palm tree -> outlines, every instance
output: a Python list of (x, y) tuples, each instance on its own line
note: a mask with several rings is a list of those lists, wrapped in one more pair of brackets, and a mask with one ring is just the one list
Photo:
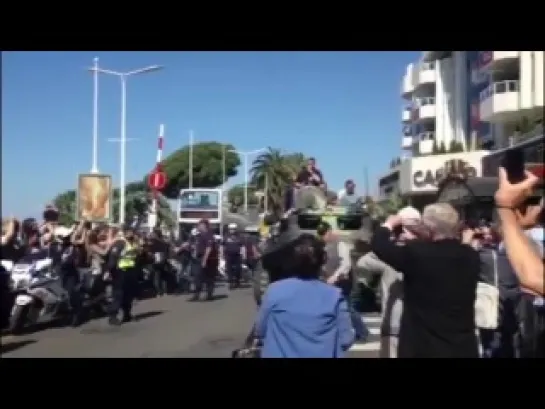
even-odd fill
[(281, 150), (269, 147), (267, 151), (258, 156), (253, 162), (250, 172), (251, 176), (251, 183), (258, 189), (264, 189), (267, 183), (267, 191), (268, 201), (272, 208), (282, 207), (285, 189), (302, 167), (306, 160), (305, 156), (301, 153), (284, 154)]

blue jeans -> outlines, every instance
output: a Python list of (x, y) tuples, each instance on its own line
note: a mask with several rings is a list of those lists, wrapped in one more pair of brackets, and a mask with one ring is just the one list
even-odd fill
[(365, 340), (369, 337), (370, 333), (368, 328), (361, 316), (360, 313), (355, 310), (352, 304), (348, 301), (350, 317), (355, 332), (355, 336), (356, 340)]

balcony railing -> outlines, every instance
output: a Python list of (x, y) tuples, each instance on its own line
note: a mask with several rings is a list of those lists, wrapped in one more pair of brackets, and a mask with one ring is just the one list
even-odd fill
[(419, 141), (434, 140), (435, 138), (435, 132), (424, 132), (417, 135), (418, 142)]
[(435, 105), (435, 97), (422, 97), (424, 98), (419, 98), (415, 101), (417, 107), (420, 107), (428, 105)]
[(518, 92), (520, 87), (520, 82), (517, 80), (508, 80), (504, 81), (491, 83), (488, 87), (481, 91), (479, 96), (481, 101), (487, 99), (495, 94), (500, 94), (510, 92)]
[(544, 129), (543, 124), (538, 124), (534, 129), (530, 131), (523, 134), (517, 133), (514, 134), (508, 138), (509, 147), (515, 146), (524, 142), (538, 137), (539, 136), (543, 137)]
[(430, 70), (434, 70), (436, 66), (435, 60), (430, 62), (422, 62), (420, 65), (420, 70), (423, 71)]

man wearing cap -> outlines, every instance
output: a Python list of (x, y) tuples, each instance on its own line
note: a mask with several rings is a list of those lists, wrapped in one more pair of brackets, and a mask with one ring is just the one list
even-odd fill
[[(109, 322), (110, 325), (119, 325), (123, 322), (128, 322), (132, 320), (131, 310), (136, 290), (137, 281), (136, 260), (139, 252), (132, 227), (126, 226), (123, 234), (116, 238), (111, 248), (109, 257), (107, 263), (107, 268), (110, 273), (112, 280), (112, 302), (110, 307)], [(122, 321), (118, 319), (119, 310), (122, 310)]]
[(210, 302), (213, 298), (213, 293), (219, 260), (218, 255), (217, 244), (213, 233), (210, 229), (208, 220), (204, 219), (199, 221), (197, 228), (199, 233), (196, 237), (195, 244), (195, 260), (193, 266), (193, 271), (195, 282), (195, 292), (190, 301), (198, 301), (204, 285), (207, 295), (206, 300)]
[(229, 289), (238, 288), (240, 284), (242, 265), (242, 251), (244, 243), (237, 231), (237, 223), (232, 223), (228, 225), (228, 231), (222, 243), (221, 249), (221, 253), (225, 261), (225, 267), (229, 282)]

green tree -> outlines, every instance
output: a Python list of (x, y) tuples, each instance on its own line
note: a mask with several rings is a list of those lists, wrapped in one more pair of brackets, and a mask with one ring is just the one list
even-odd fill
[[(141, 220), (145, 220), (146, 214), (151, 204), (152, 197), (146, 186), (143, 182), (134, 182), (126, 185), (125, 207), (126, 221), (130, 221), (136, 216)], [(59, 222), (64, 225), (71, 225), (75, 220), (77, 203), (76, 190), (69, 190), (58, 195), (53, 199), (53, 203), (59, 210), (60, 215)], [(170, 227), (175, 224), (175, 216), (171, 209), (166, 197), (160, 194), (158, 197), (158, 219)], [(113, 190), (112, 210), (113, 222), (117, 222), (119, 218), (119, 188)]]
[(464, 149), (463, 144), (457, 141), (453, 140), (451, 140), (449, 147), (449, 153), (459, 153), (464, 151)]
[(439, 154), (439, 148), (436, 140), (434, 139), (433, 143), (432, 152), (435, 156), (435, 154)]
[[(244, 184), (237, 184), (230, 188), (227, 193), (229, 203), (235, 207), (235, 208), (243, 204), (244, 200)], [(259, 200), (255, 195), (256, 189), (252, 186), (248, 186), (248, 205), (255, 205), (259, 204)]]
[[(149, 191), (143, 190), (137, 191), (128, 189), (129, 186), (127, 186), (125, 202), (125, 222), (129, 222), (135, 219), (145, 222), (147, 218), (147, 213), (150, 209), (153, 196)], [(164, 223), (167, 227), (172, 228), (176, 222), (176, 217), (170, 206), (167, 198), (163, 194), (158, 194), (157, 211), (158, 223)], [(113, 209), (113, 220), (117, 222), (119, 218), (119, 191), (117, 188), (114, 192)]]
[[(241, 165), (239, 155), (231, 151), (235, 148), (229, 144), (222, 144), (218, 142), (203, 142), (197, 143), (193, 146), (193, 186), (203, 188), (215, 188), (223, 183), (223, 153), (225, 149), (225, 174), (226, 180), (230, 177), (237, 175), (237, 167)], [(167, 198), (174, 199), (178, 198), (180, 189), (189, 187), (189, 156), (190, 150), (189, 146), (184, 146), (166, 157), (162, 162), (162, 167), (167, 177), (167, 183), (162, 192)], [(145, 178), (146, 184), (148, 175)]]
[(269, 147), (267, 151), (261, 154), (253, 161), (251, 171), (250, 171), (252, 183), (255, 187), (264, 191), (266, 186), (269, 205), (273, 208), (282, 207), (284, 194), (286, 187), (303, 167), (306, 161), (305, 155), (301, 153), (295, 153), (285, 154), (280, 150)]
[(53, 204), (59, 211), (59, 222), (64, 225), (70, 225), (75, 222), (76, 212), (76, 190), (69, 190), (56, 196), (53, 200)]

